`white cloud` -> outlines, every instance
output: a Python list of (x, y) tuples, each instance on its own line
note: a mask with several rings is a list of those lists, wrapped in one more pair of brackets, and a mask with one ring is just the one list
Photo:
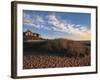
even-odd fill
[(34, 22), (30, 19), (24, 18), (23, 22), (26, 23), (31, 23)]
[(53, 30), (58, 31), (64, 32), (68, 33), (72, 35), (73, 36), (69, 37), (75, 40), (90, 40), (91, 39), (91, 35), (90, 31), (86, 26), (82, 26), (78, 24), (75, 24), (67, 23), (67, 21), (65, 21), (59, 18), (57, 18), (57, 16), (53, 14), (54, 15), (49, 15), (48, 18), (49, 21), (48, 22), (53, 25), (52, 28), (53, 26)]
[(32, 26), (36, 28), (40, 28), (44, 22), (43, 18), (39, 16), (36, 16), (32, 18), (27, 14), (24, 13), (23, 19), (24, 17), (23, 22), (24, 24)]
[(26, 18), (30, 18), (30, 15), (26, 13), (23, 13), (23, 17)]
[[(24, 14), (24, 24), (30, 25), (36, 28), (41, 28), (45, 30), (49, 30), (62, 32), (67, 33), (72, 35), (70, 37), (66, 36), (68, 38), (76, 40), (90, 40), (91, 38), (91, 33), (89, 29), (85, 26), (79, 25), (81, 24), (76, 24), (68, 23), (68, 21), (67, 20), (63, 20), (60, 18), (59, 18), (54, 14), (49, 15), (44, 18), (47, 18), (48, 20), (46, 22), (42, 16), (36, 16), (32, 18), (29, 17), (31, 16)], [(50, 26), (47, 26), (48, 23)]]
[(42, 17), (38, 16), (37, 16), (33, 18), (33, 23), (38, 25), (42, 25), (40, 24), (44, 23), (44, 21)]

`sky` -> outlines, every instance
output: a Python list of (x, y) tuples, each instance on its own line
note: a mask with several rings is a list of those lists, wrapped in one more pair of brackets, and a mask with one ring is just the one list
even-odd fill
[(91, 40), (91, 15), (88, 13), (83, 13), (67, 12), (61, 12), (45, 11), (41, 11), (27, 10), (23, 10), (23, 30), (24, 32), (28, 30), (31, 30), (33, 32), (38, 33), (42, 36), (41, 37), (48, 39), (62, 38), (66, 39), (77, 40)]

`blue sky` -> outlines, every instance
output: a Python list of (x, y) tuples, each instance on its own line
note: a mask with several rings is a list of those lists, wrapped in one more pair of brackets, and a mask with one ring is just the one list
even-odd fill
[(58, 38), (62, 38), (76, 40), (89, 40), (91, 39), (91, 35), (90, 31), (91, 27), (90, 23), (91, 21), (90, 22), (91, 18), (91, 15), (88, 13), (78, 13), (72, 12), (74, 13), (68, 12), (57, 12), (49, 11), (51, 12), (47, 11), (39, 11), (27, 10), (23, 10), (23, 31), (32, 30), (30, 31), (38, 33), (42, 36), (41, 37), (53, 39)]

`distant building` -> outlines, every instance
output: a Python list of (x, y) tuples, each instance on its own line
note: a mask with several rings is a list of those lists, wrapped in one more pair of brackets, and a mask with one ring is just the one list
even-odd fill
[(30, 30), (26, 30), (28, 31), (24, 32), (24, 36), (30, 36), (39, 37), (40, 35), (41, 34), (31, 32)]
[(28, 30), (25, 32), (23, 32), (23, 39), (26, 40), (38, 40), (42, 39), (40, 36), (40, 34), (36, 33), (31, 32), (33, 31)]

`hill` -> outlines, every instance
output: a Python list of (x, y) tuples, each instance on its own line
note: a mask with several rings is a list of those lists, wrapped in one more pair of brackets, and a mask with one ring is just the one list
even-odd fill
[[(90, 49), (89, 45), (86, 44), (90, 42), (89, 41), (87, 42), (76, 41), (65, 39), (52, 39), (54, 40), (50, 40), (36, 41), (28, 42), (24, 42), (23, 47), (24, 45), (24, 51), (32, 52), (36, 52), (37, 54), (37, 51), (40, 55), (40, 53), (43, 54), (57, 55), (61, 56), (74, 57), (84, 57), (86, 55), (90, 54)], [(30, 53), (33, 54), (35, 53)]]

